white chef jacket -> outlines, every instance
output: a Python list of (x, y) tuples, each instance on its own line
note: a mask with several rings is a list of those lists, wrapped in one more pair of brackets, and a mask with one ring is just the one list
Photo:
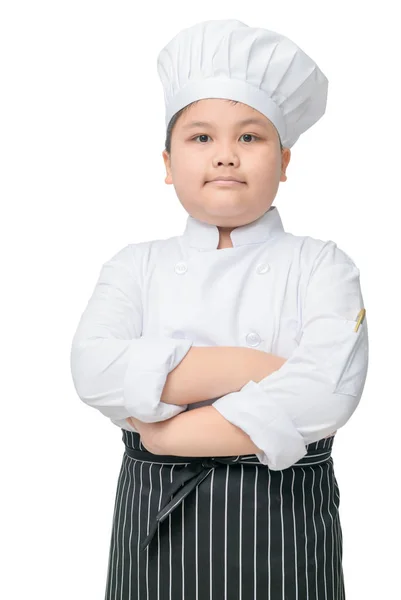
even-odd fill
[(363, 303), (358, 269), (350, 257), (333, 242), (285, 232), (277, 207), (272, 206), (260, 218), (231, 231), (232, 248), (218, 249), (219, 233), (217, 226), (205, 223), (189, 215), (182, 235), (164, 239), (128, 244), (102, 265), (97, 283), (78, 324), (71, 347), (71, 372), (76, 392), (82, 401), (97, 409), (116, 425), (129, 431), (136, 431), (125, 419), (131, 415), (144, 422), (164, 421), (194, 406), (166, 404), (160, 399), (167, 376), (184, 358), (192, 346), (238, 346), (254, 348), (289, 359), (282, 367), (258, 382), (250, 380), (240, 390), (212, 400), (213, 406), (230, 422), (244, 431), (261, 451), (257, 455), (260, 462), (275, 470), (287, 468), (306, 455), (306, 445), (328, 436), (347, 423), (360, 401), (368, 370), (368, 336), (366, 316), (355, 333), (356, 320)]

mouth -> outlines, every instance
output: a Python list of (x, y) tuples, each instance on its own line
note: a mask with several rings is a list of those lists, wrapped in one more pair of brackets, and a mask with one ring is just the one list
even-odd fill
[(213, 184), (221, 186), (238, 186), (246, 184), (243, 182), (233, 180), (212, 180), (205, 183)]

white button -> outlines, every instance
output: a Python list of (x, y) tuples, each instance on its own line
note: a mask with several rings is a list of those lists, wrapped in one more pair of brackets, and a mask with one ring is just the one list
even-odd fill
[(263, 274), (267, 272), (270, 268), (269, 264), (265, 263), (261, 263), (257, 266), (256, 271), (259, 274)]
[(247, 344), (250, 346), (256, 346), (260, 344), (261, 340), (260, 336), (256, 333), (254, 332), (250, 332), (252, 333), (248, 333), (246, 337)]
[(179, 274), (182, 274), (186, 272), (187, 270), (187, 266), (185, 262), (177, 262), (175, 266), (175, 272)]

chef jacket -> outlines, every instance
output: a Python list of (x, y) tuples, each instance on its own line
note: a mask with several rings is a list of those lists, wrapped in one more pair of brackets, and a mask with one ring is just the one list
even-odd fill
[(288, 359), (285, 364), (259, 382), (250, 380), (239, 390), (197, 405), (212, 403), (225, 419), (245, 432), (261, 451), (257, 456), (260, 462), (275, 470), (287, 468), (307, 454), (306, 445), (332, 434), (349, 420), (361, 399), (368, 368), (368, 334), (366, 317), (355, 332), (357, 315), (364, 305), (360, 285), (360, 273), (352, 259), (331, 240), (325, 241), (308, 236), (298, 236), (285, 231), (277, 207), (271, 206), (261, 217), (250, 223), (233, 229), (230, 235), (234, 247), (218, 249), (219, 228), (188, 215), (183, 234), (169, 238), (128, 244), (103, 264), (93, 292), (81, 317), (71, 347), (71, 372), (76, 392), (82, 401), (98, 410), (118, 426), (129, 431), (137, 431), (125, 420), (131, 416), (148, 423), (169, 419), (193, 406), (167, 404), (160, 400), (167, 376), (184, 358), (192, 346), (233, 346), (254, 348)]

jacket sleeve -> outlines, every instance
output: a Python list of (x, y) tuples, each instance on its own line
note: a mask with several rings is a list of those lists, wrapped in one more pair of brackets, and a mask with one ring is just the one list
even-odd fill
[(267, 465), (273, 470), (282, 470), (294, 464), (307, 453), (306, 445), (324, 438), (345, 425), (355, 411), (362, 395), (368, 368), (368, 335), (366, 315), (356, 332), (357, 316), (363, 305), (358, 269), (350, 258), (331, 241), (327, 241), (320, 250), (311, 270), (304, 300), (301, 337), (298, 346), (282, 367), (257, 383), (251, 380), (237, 392), (230, 393), (218, 399), (213, 405), (227, 420), (244, 431), (261, 451), (257, 456), (261, 463)]
[[(160, 336), (142, 336), (142, 297), (135, 266), (133, 245), (127, 245), (102, 266), (97, 283), (80, 320), (72, 341), (70, 357), (71, 374), (76, 391), (81, 400), (99, 411), (121, 427), (122, 419), (132, 416), (146, 422), (156, 422), (168, 419), (186, 410), (187, 405), (178, 406), (165, 403), (160, 400), (167, 376), (183, 359), (192, 345), (192, 341), (187, 339), (176, 339)], [(130, 426), (125, 422), (124, 427), (130, 430)]]

